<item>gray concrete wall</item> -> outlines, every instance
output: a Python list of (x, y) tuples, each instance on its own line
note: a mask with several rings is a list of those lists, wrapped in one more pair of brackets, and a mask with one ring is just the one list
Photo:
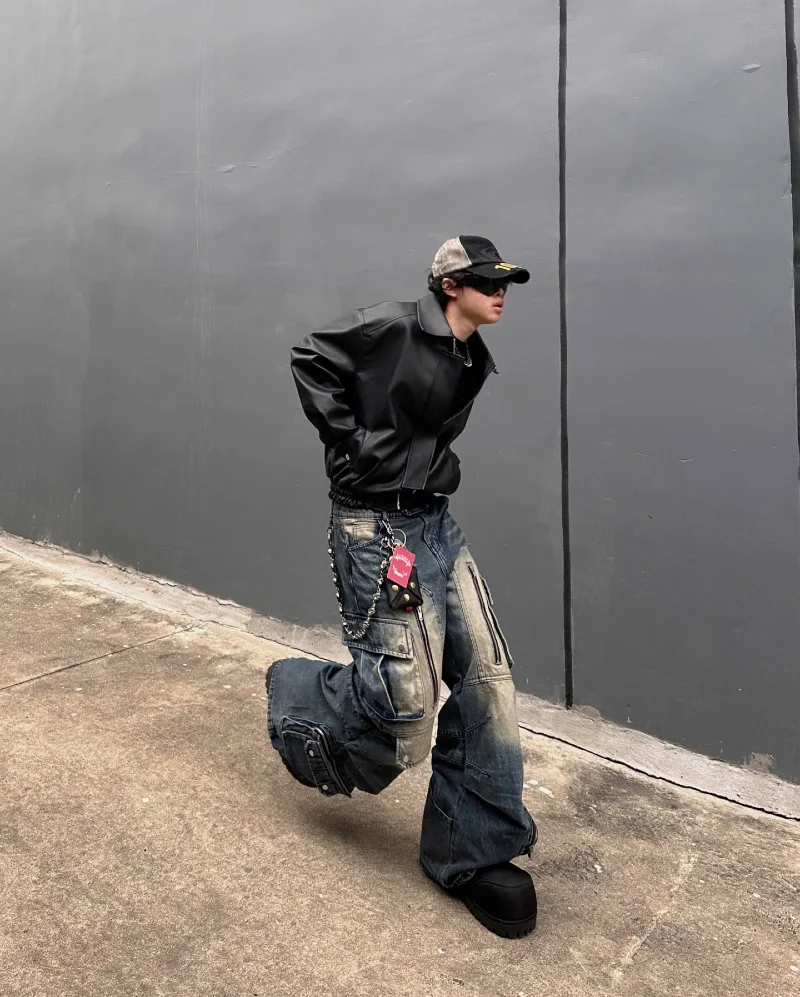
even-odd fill
[(783, 3), (739, 0), (701, 4), (678, 0), (665, 8), (635, 0), (570, 0), (568, 124), (568, 304), (576, 701), (596, 706), (605, 716), (733, 762), (754, 753), (773, 756), (778, 772), (800, 776), (800, 742), (795, 705), (800, 701), (800, 593), (796, 379), (792, 284), (792, 238)]
[[(461, 231), (485, 232), (534, 271), (530, 286), (514, 290), (502, 325), (489, 336), (502, 375), (491, 380), (459, 448), (466, 474), (453, 508), (470, 534), (517, 652), (519, 687), (553, 699), (564, 697), (559, 380), (558, 6), (515, 3), (502, 21), (475, 0), (389, 5), (274, 2), (54, 5), (39, 1), (7, 10), (0, 38), (0, 184), (0, 529), (104, 555), (296, 622), (335, 624), (335, 605), (324, 553), (326, 502), (320, 447), (298, 404), (288, 368), (288, 349), (312, 327), (355, 305), (421, 294), (431, 254), (445, 237)], [(752, 752), (770, 753), (781, 773), (800, 778), (790, 696), (797, 700), (798, 538), (796, 411), (792, 378), (791, 230), (781, 3), (743, 4), (732, 28), (721, 4), (701, 17), (687, 2), (655, 16), (644, 2), (586, 4), (571, 0), (567, 107), (568, 307), (576, 697), (612, 717), (737, 762)]]
[[(432, 253), (453, 232), (487, 232), (510, 254), (533, 263), (535, 279), (509, 299), (508, 313), (491, 344), (503, 375), (492, 379), (459, 449), (465, 467), (463, 491), (454, 504), (501, 605), (519, 654), (521, 685), (560, 698), (564, 685), (560, 524), (557, 244), (558, 233), (557, 10), (544, 7), (498, 25), (480, 2), (406, 3), (397, 8), (354, 0), (346, 5), (244, 1), (144, 5), (129, 0), (87, 8), (17, 4), (0, 42), (4, 109), (0, 143), (7, 185), (0, 206), (0, 291), (6, 305), (0, 342), (0, 527), (102, 554), (294, 621), (335, 624), (337, 611), (325, 552), (327, 505), (321, 446), (300, 408), (288, 368), (289, 348), (315, 326), (356, 305), (423, 294)], [(447, 48), (469, 56), (447, 61)]]

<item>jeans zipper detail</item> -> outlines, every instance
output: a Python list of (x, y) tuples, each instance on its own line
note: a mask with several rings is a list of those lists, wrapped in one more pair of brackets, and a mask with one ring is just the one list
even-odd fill
[(509, 646), (505, 636), (497, 618), (494, 608), (494, 602), (488, 584), (483, 577), (481, 580), (488, 599), (489, 608), (495, 627), (496, 632), (503, 646), (509, 666), (512, 667), (514, 663), (511, 655)]
[(502, 654), (492, 621), (488, 610), (487, 605), (477, 572), (473, 564), (469, 564), (470, 575), (471, 574), (478, 599), (491, 639), (495, 655), (495, 664), (500, 664), (502, 661)]
[(416, 611), (424, 646), (426, 659), (431, 676), (434, 693), (434, 700), (432, 707), (435, 712), (438, 703), (439, 693), (438, 682), (428, 633), (421, 607), (417, 607)]

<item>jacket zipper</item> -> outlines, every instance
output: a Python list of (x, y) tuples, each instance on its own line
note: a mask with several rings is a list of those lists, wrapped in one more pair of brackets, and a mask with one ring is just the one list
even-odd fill
[(416, 612), (425, 650), (426, 659), (431, 676), (434, 693), (434, 701), (432, 705), (434, 713), (438, 704), (439, 694), (438, 681), (433, 661), (433, 656), (428, 633), (421, 607), (417, 607)]
[(474, 404), (475, 400), (491, 374), (498, 374), (500, 373), (489, 355), (489, 360), (491, 367), (483, 377), (474, 398), (461, 407), (458, 411), (449, 416), (444, 422), (442, 428), (446, 427), (453, 422), (460, 418), (469, 407)]
[(487, 347), (487, 356), (490, 367), (489, 373), (499, 374), (499, 370), (491, 354)]
[(478, 599), (491, 639), (495, 655), (495, 664), (500, 664), (502, 660), (502, 655), (500, 647), (495, 631), (480, 584), (480, 581), (476, 570), (473, 564), (469, 564), (469, 568)]

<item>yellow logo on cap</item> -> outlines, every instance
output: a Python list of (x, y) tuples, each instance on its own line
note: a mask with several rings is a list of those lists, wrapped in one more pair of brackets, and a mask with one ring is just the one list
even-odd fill
[(512, 265), (507, 263), (500, 263), (495, 265), (495, 269), (498, 269), (508, 271), (517, 269), (516, 265)]

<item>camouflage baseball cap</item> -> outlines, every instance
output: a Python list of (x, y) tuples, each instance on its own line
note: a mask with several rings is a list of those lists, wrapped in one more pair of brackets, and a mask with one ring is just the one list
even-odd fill
[(432, 266), (432, 274), (434, 278), (443, 277), (458, 271), (467, 271), (486, 278), (508, 281), (521, 284), (526, 283), (530, 278), (529, 270), (503, 261), (492, 241), (482, 237), (461, 235), (445, 242), (436, 253)]

